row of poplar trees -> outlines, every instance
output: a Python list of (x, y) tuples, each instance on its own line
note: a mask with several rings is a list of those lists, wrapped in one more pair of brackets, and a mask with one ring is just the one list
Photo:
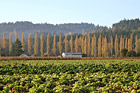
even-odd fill
[[(50, 45), (50, 37), (48, 33), (48, 36), (45, 38), (47, 39), (43, 38), (43, 34), (40, 35), (40, 38), (38, 38), (37, 33), (35, 33), (35, 37), (33, 43), (34, 41), (33, 47), (31, 41), (32, 40), (31, 35), (29, 32), (28, 38), (28, 42), (25, 42), (28, 44), (26, 44), (28, 48), (27, 50), (28, 55), (32, 55), (37, 56), (39, 52), (41, 56), (54, 56), (61, 55), (63, 51), (64, 52), (82, 52), (82, 54), (87, 54), (87, 56), (99, 57), (103, 57), (114, 56), (119, 57), (121, 54), (121, 50), (124, 49), (128, 49), (126, 50), (130, 51), (134, 50), (137, 54), (138, 53), (140, 52), (140, 49), (137, 47), (140, 46), (140, 39), (137, 38), (137, 34), (135, 37), (135, 41), (134, 46), (132, 41), (133, 39), (133, 34), (130, 35), (130, 38), (123, 38), (123, 36), (122, 35), (119, 39), (116, 33), (114, 40), (112, 36), (109, 36), (111, 37), (107, 39), (107, 37), (102, 37), (101, 34), (97, 38), (95, 34), (91, 38), (90, 34), (80, 36), (79, 37), (77, 33), (75, 39), (73, 39), (73, 34), (68, 41), (68, 38), (66, 34), (65, 37), (62, 41), (62, 37), (61, 34), (57, 37), (59, 37), (59, 40), (56, 40), (56, 36), (54, 33), (52, 43), (54, 45)], [(13, 45), (11, 32), (10, 31), (9, 38), (9, 55), (11, 55), (12, 51), (12, 47)], [(3, 37), (2, 48), (5, 49), (6, 49), (6, 42), (5, 33), (3, 33)], [(25, 46), (24, 35), (22, 32), (22, 37), (21, 41), (22, 45), (22, 50), (25, 51)], [(17, 38), (17, 33), (15, 33), (15, 40), (19, 38)], [(46, 47), (44, 47), (44, 44), (46, 44)], [(53, 47), (50, 47), (51, 46)]]

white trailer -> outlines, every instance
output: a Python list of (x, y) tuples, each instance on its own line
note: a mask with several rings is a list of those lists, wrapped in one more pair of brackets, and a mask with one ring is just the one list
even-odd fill
[(82, 53), (80, 52), (76, 53), (62, 53), (62, 57), (82, 57)]

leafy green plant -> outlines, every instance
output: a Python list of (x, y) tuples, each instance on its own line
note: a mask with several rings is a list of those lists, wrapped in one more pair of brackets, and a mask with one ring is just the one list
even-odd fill
[(116, 62), (113, 60), (87, 60), (81, 61), (77, 60), (67, 61), (53, 61), (55, 60), (49, 61), (33, 61), (29, 60), (31, 61), (2, 61), (0, 64), (0, 91), (1, 93), (10, 92), (26, 92), (33, 93), (48, 92), (50, 93), (55, 92), (60, 93), (64, 92), (73, 93), (83, 92), (81, 93), (87, 92), (85, 93), (94, 92), (102, 92), (100, 93), (107, 92), (139, 92), (140, 86), (140, 68), (139, 60), (116, 60)]

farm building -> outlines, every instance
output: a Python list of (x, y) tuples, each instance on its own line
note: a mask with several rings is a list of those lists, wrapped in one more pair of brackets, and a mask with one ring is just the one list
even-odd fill
[(76, 53), (62, 53), (62, 57), (82, 57), (82, 53), (80, 52)]

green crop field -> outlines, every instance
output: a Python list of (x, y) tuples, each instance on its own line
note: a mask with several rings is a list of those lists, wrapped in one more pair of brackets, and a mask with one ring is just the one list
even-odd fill
[(0, 93), (16, 92), (21, 93), (27, 92), (34, 93), (55, 93), (53, 92), (60, 93), (92, 93), (103, 93), (101, 92), (109, 93), (107, 92), (113, 93), (115, 92), (120, 93), (125, 92), (140, 93), (140, 59), (126, 59), (114, 60), (110, 59), (112, 60), (14, 60), (0, 61)]

